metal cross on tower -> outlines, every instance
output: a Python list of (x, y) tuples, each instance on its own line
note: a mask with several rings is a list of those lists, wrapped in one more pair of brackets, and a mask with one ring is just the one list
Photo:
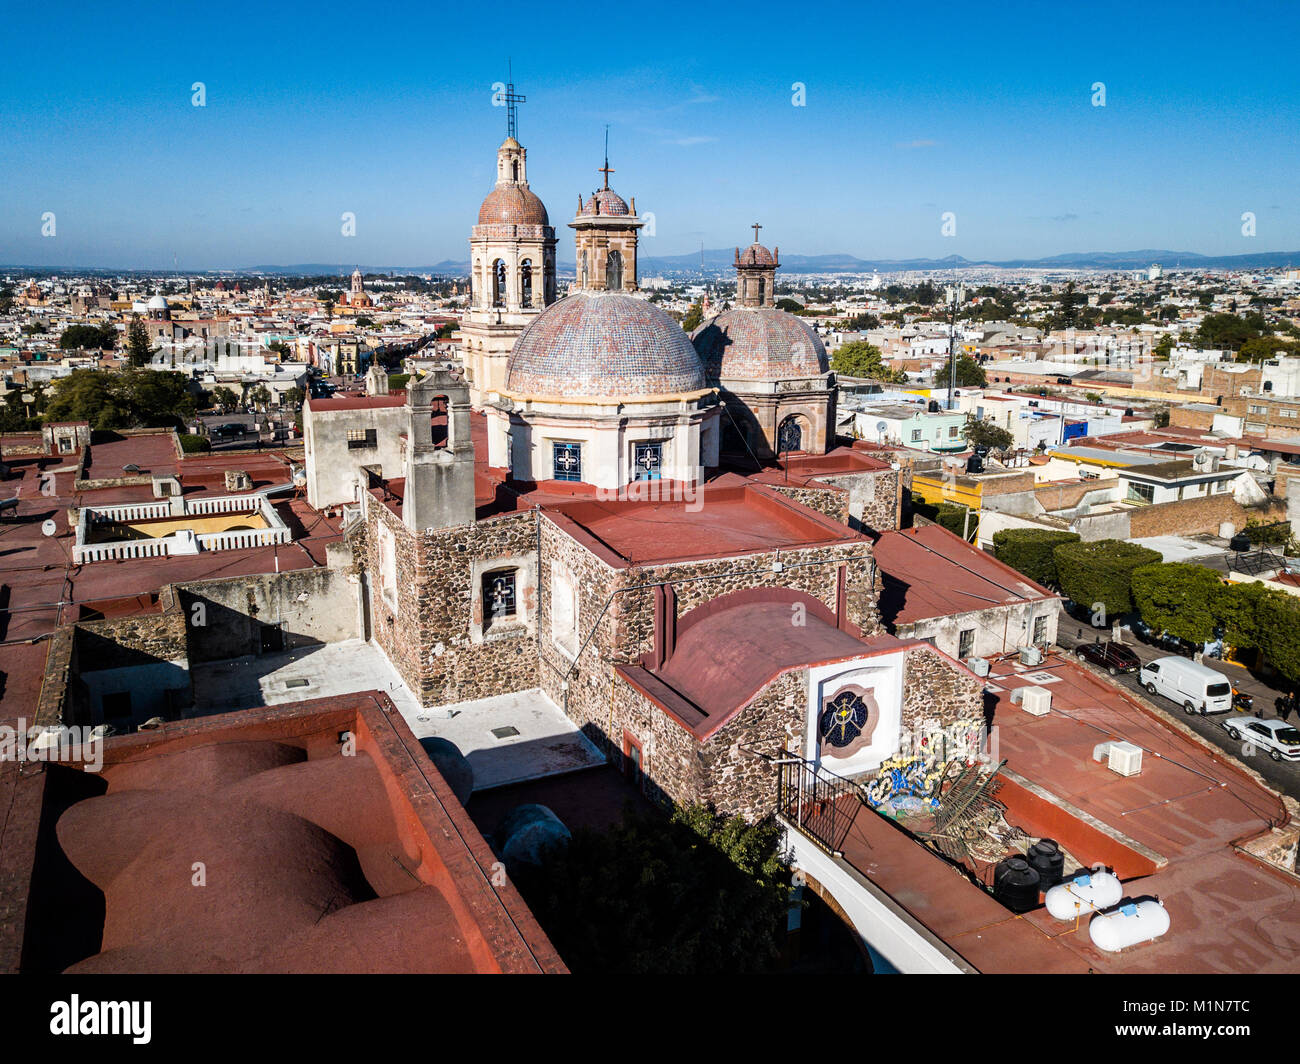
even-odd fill
[(517, 139), (517, 104), (526, 102), (526, 96), (515, 93), (512, 78), (512, 63), (508, 68), (508, 81), (505, 94), (503, 98), (507, 106), (508, 128), (508, 136)]
[(751, 227), (755, 232), (755, 243), (758, 244), (758, 233), (762, 226), (758, 223), (754, 223)]
[(609, 189), (608, 179), (609, 174), (615, 172), (608, 164), (608, 137), (609, 125), (605, 126), (605, 151), (604, 164), (603, 168), (598, 168), (598, 172), (604, 173), (604, 188)]

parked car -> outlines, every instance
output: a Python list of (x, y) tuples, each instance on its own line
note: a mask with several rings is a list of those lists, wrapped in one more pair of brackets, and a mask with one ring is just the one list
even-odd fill
[(1137, 672), (1141, 666), (1141, 661), (1134, 651), (1123, 645), (1112, 641), (1101, 641), (1079, 645), (1076, 650), (1078, 656), (1106, 670), (1112, 676)]
[(1232, 707), (1231, 685), (1226, 677), (1204, 665), (1175, 656), (1168, 656), (1156, 660), (1142, 667), (1139, 673), (1139, 683), (1152, 695), (1159, 694), (1181, 705), (1186, 713), (1213, 713), (1228, 712)]
[(1300, 731), (1286, 722), (1274, 719), (1268, 720), (1252, 716), (1232, 717), (1219, 722), (1233, 740), (1244, 739), (1266, 750), (1273, 761), (1300, 761)]

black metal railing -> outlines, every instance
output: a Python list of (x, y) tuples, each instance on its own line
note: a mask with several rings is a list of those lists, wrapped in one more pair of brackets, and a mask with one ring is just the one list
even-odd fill
[(785, 754), (778, 762), (778, 813), (829, 852), (838, 855), (856, 816), (864, 805), (864, 796), (857, 784), (792, 754)]

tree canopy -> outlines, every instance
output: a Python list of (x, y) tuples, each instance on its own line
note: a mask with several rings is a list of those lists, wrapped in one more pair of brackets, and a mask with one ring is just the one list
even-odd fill
[(147, 365), (151, 360), (154, 353), (144, 324), (137, 319), (133, 319), (129, 325), (127, 331), (127, 353), (129, 365), (138, 368)]
[(1133, 610), (1132, 589), (1132, 573), (1136, 568), (1161, 562), (1161, 554), (1157, 551), (1124, 541), (1111, 539), (1085, 543), (1065, 543), (1054, 548), (1054, 558), (1062, 591), (1074, 602), (1088, 609), (1095, 609), (1099, 604), (1109, 620), (1117, 619)]
[(1056, 547), (1068, 543), (1078, 543), (1082, 538), (1076, 533), (1047, 529), (1025, 528), (1010, 528), (995, 533), (993, 539), (994, 553), (996, 558), (1038, 583), (1050, 587), (1058, 586), (1059, 581), (1054, 552)]
[(43, 415), (46, 422), (87, 421), (96, 430), (140, 427), (162, 427), (182, 424), (184, 418), (193, 415), (197, 404), (184, 374), (142, 369), (129, 369), (115, 373), (99, 370), (77, 370), (53, 383), (52, 393)]
[(718, 818), (700, 805), (675, 811), (668, 823), (626, 815), (622, 824), (602, 833), (579, 828), (564, 849), (551, 851), (544, 866), (512, 868), (510, 873), (542, 926), (574, 973), (727, 973), (771, 970), (779, 956), (779, 940), (790, 904), (790, 872), (780, 849), (781, 829), (771, 821), (753, 826), (738, 818)]
[(67, 327), (60, 336), (59, 348), (65, 350), (109, 350), (116, 346), (117, 334), (113, 325), (105, 323), (101, 325), (75, 324)]
[(884, 365), (882, 351), (876, 346), (865, 341), (852, 341), (837, 348), (832, 357), (830, 367), (835, 372), (854, 377), (869, 377), (888, 383), (900, 383), (906, 379), (905, 374)]
[(698, 328), (701, 323), (703, 315), (703, 309), (701, 301), (696, 301), (691, 304), (684, 316), (682, 322), (682, 327), (685, 332), (689, 333)]
[(1006, 451), (1014, 446), (1014, 437), (1011, 432), (990, 422), (969, 416), (965, 428), (965, 437), (969, 446), (973, 448), (982, 447), (990, 451)]
[(1214, 639), (1223, 584), (1218, 573), (1201, 565), (1186, 563), (1158, 563), (1133, 569), (1131, 585), (1134, 604), (1143, 622), (1157, 631), (1169, 633), (1190, 643), (1203, 644)]

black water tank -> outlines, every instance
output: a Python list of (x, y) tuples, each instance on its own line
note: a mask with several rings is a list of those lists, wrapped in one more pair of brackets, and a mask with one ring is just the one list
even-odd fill
[(1027, 854), (1031, 867), (1038, 872), (1040, 880), (1040, 889), (1044, 892), (1063, 880), (1064, 855), (1055, 839), (1044, 838), (1032, 846)]
[(1036, 908), (1039, 902), (1040, 884), (1039, 874), (1024, 857), (1015, 856), (1003, 860), (996, 866), (994, 878), (994, 897), (1012, 912), (1023, 913)]
[(1238, 533), (1231, 538), (1229, 546), (1231, 551), (1240, 552), (1250, 551), (1251, 547), (1250, 538), (1245, 533)]
[(928, 412), (939, 412), (941, 408), (939, 403), (937, 400), (931, 399), (928, 404)]

